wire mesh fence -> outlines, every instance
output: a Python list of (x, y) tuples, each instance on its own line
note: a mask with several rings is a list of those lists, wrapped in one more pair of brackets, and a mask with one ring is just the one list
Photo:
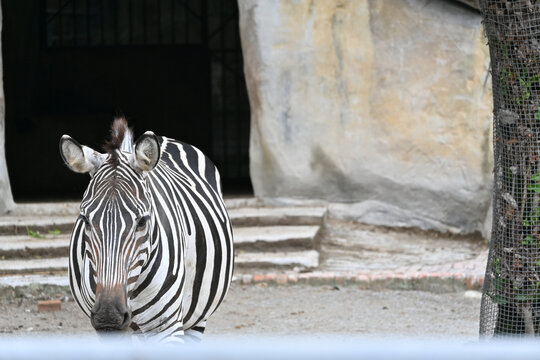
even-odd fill
[(491, 244), (485, 279), (480, 322), (480, 334), (484, 336), (510, 335), (517, 336), (538, 334), (540, 330), (540, 2), (536, 0), (480, 0), (480, 6), (482, 11), (484, 26), (490, 48), (494, 104), (494, 155), (495, 161), (494, 206)]

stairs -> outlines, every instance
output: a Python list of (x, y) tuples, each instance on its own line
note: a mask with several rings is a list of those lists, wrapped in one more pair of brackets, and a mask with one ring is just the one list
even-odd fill
[[(252, 199), (241, 201), (226, 201), (233, 226), (236, 253), (235, 262), (235, 271), (236, 275), (265, 271), (303, 271), (315, 269), (319, 266), (318, 237), (326, 211), (326, 207), (262, 207)], [(71, 229), (78, 212), (78, 205), (73, 203), (62, 204), (41, 204), (22, 205), (27, 207), (26, 211), (20, 209), (9, 216), (0, 217), (0, 285), (22, 285), (34, 282), (61, 285), (68, 285), (67, 273), (69, 240)]]

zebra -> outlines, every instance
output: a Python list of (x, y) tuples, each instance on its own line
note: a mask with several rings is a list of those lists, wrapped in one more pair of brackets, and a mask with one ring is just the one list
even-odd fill
[(232, 225), (224, 204), (219, 172), (212, 162), (198, 149), (188, 144), (147, 131), (134, 143), (133, 132), (124, 117), (114, 119), (111, 128), (111, 138), (104, 146), (102, 153), (80, 144), (68, 135), (62, 135), (60, 142), (60, 153), (65, 164), (74, 172), (89, 174), (91, 178), (80, 205), (80, 213), (74, 225), (70, 241), (68, 275), (73, 297), (99, 334), (111, 331), (127, 331), (144, 338), (168, 342), (201, 341), (208, 317), (222, 304), (233, 277), (234, 255)]

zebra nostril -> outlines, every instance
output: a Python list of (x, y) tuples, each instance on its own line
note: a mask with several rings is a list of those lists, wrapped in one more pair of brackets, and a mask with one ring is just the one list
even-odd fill
[(130, 324), (131, 320), (131, 313), (127, 305), (128, 304), (118, 304), (116, 308), (118, 312), (119, 318), (120, 321), (121, 319), (121, 323), (119, 320), (119, 325), (118, 329), (123, 330), (127, 328)]
[(98, 313), (100, 308), (100, 305), (97, 301), (94, 306), (90, 309), (90, 316), (91, 318), (95, 317), (97, 313)]
[(124, 314), (123, 321), (121, 325), (120, 324), (120, 329), (126, 329), (130, 324), (131, 320), (131, 316), (129, 312), (127, 310)]

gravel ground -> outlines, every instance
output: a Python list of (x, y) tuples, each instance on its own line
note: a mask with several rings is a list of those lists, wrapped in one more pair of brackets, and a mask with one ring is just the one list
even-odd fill
[[(256, 286), (246, 286), (235, 283), (223, 304), (209, 321), (206, 334), (210, 336), (235, 335), (262, 335), (281, 336), (285, 335), (316, 336), (347, 334), (359, 336), (375, 337), (392, 335), (412, 337), (455, 338), (475, 341), (478, 337), (478, 328), (480, 301), (477, 292), (464, 292), (437, 294), (417, 291), (381, 291), (365, 290), (351, 286), (339, 288), (328, 286), (316, 286), (302, 285), (274, 287)], [(62, 311), (50, 313), (41, 313), (37, 311), (37, 297), (26, 295), (26, 297), (4, 297), (0, 304), (0, 336), (35, 334), (94, 334), (89, 321), (73, 301), (62, 302)], [(64, 297), (60, 290), (47, 297)]]

